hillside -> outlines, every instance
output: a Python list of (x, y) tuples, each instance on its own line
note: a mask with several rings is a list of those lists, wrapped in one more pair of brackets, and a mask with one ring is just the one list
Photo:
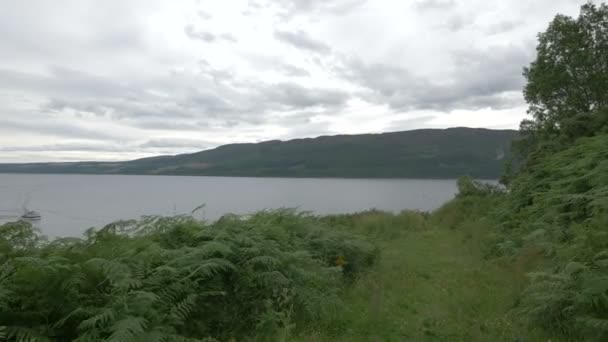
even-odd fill
[(497, 130), (462, 128), (426, 129), (378, 134), (324, 136), (313, 138), (284, 141), (273, 140), (259, 143), (226, 145), (196, 153), (148, 158), (124, 162), (105, 163), (101, 162), (15, 164), (0, 164), (0, 173), (72, 173), (95, 174), (140, 174), (279, 177), (366, 177), (389, 178), (409, 177), (418, 178), (453, 178), (463, 175), (470, 175), (474, 177), (496, 179), (501, 174), (502, 164), (509, 151), (509, 146), (518, 133), (512, 130)]

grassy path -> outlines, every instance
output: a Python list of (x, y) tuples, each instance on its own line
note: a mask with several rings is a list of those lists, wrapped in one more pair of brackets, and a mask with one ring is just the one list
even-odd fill
[(403, 229), (401, 233), (377, 240), (377, 244), (381, 249), (381, 259), (372, 271), (360, 280), (347, 294), (348, 309), (344, 313), (343, 322), (340, 331), (334, 331), (330, 337), (325, 334), (312, 334), (300, 340), (307, 341), (544, 341), (548, 341), (513, 323), (512, 309), (517, 294), (525, 281), (525, 272), (512, 265), (503, 267), (494, 262), (485, 261), (482, 254), (483, 229), (455, 229), (426, 227), (421, 229)]

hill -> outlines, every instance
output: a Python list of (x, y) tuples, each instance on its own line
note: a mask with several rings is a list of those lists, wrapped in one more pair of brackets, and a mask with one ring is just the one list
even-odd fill
[(503, 162), (509, 152), (510, 143), (518, 136), (517, 131), (463, 128), (425, 129), (377, 134), (325, 136), (285, 141), (275, 140), (257, 143), (223, 145), (214, 149), (188, 154), (155, 157), (122, 162), (35, 163), (31, 164), (0, 164), (0, 173), (71, 173), (94, 174), (133, 174), (279, 177), (359, 177), (382, 178), (453, 178), (464, 175), (482, 178), (495, 179), (500, 176)]

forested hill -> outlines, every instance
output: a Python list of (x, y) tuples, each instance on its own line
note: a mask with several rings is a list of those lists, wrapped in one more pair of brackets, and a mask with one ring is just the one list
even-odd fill
[(284, 177), (358, 177), (391, 178), (407, 177), (418, 178), (453, 178), (464, 175), (481, 178), (496, 179), (500, 176), (503, 162), (509, 153), (509, 146), (518, 133), (512, 130), (497, 130), (462, 128), (426, 129), (378, 134), (324, 136), (313, 138), (284, 141), (273, 140), (259, 143), (226, 145), (196, 153), (148, 158), (124, 162), (105, 163), (101, 162), (14, 164), (0, 164), (0, 173), (72, 173), (95, 174), (143, 174)]

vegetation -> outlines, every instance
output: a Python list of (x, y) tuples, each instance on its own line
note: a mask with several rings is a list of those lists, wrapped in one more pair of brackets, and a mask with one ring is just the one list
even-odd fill
[(518, 310), (529, 323), (566, 340), (603, 341), (608, 340), (608, 213), (608, 84), (608, 11), (607, 4), (586, 3), (577, 19), (559, 15), (551, 22), (546, 32), (539, 34), (538, 58), (523, 72), (528, 81), (524, 93), (534, 119), (522, 122), (523, 139), (515, 144), (517, 169), (511, 168), (506, 178), (510, 192), (502, 199), (493, 216), (499, 228), (487, 255), (507, 258), (529, 254), (542, 255), (542, 262), (530, 276), (530, 283), (522, 293)]
[(517, 131), (462, 128), (444, 130), (432, 129), (376, 134), (327, 136), (310, 139), (297, 139), (284, 142), (270, 141), (254, 144), (234, 144), (192, 154), (150, 158), (117, 163), (0, 164), (0, 172), (55, 173), (152, 174), (181, 175), (281, 177), (336, 177), (395, 178), (401, 177), (420, 178), (454, 178), (466, 174), (477, 178), (496, 179), (500, 176), (503, 160), (508, 157), (510, 144), (517, 135)]
[(85, 239), (60, 239), (48, 243), (25, 223), (6, 224), (0, 228), (0, 336), (11, 341), (187, 341), (244, 339), (255, 334), (257, 340), (266, 340), (287, 335), (311, 325), (324, 326), (336, 318), (342, 305), (338, 293), (374, 261), (377, 253), (373, 245), (355, 235), (328, 228), (321, 220), (308, 214), (285, 210), (258, 213), (250, 217), (226, 216), (211, 225), (187, 217), (165, 218), (149, 218), (143, 221), (111, 225), (97, 231), (88, 231)]
[(608, 53), (608, 6), (603, 3), (599, 6), (589, 2), (581, 7), (581, 13), (577, 19), (562, 15), (557, 15), (544, 33), (539, 33), (536, 59), (524, 71), (524, 75), (528, 82), (524, 89), (524, 95), (529, 104), (529, 112), (532, 116), (532, 120), (523, 120), (520, 126), (521, 139), (515, 142), (512, 155), (502, 179), (507, 184), (521, 171), (531, 167), (544, 156), (567, 148), (579, 138), (608, 133), (608, 61), (605, 57)]
[(556, 16), (546, 31), (540, 34), (536, 60), (523, 72), (528, 81), (523, 93), (530, 106), (529, 112), (533, 115), (533, 120), (526, 120), (523, 124), (527, 132), (539, 133), (541, 137), (558, 136), (571, 140), (584, 136), (592, 135), (608, 123), (607, 109), (608, 105), (608, 63), (606, 57), (608, 53), (608, 33), (607, 8), (606, 3), (598, 6), (590, 2), (582, 7), (580, 15), (577, 19), (562, 15)]

